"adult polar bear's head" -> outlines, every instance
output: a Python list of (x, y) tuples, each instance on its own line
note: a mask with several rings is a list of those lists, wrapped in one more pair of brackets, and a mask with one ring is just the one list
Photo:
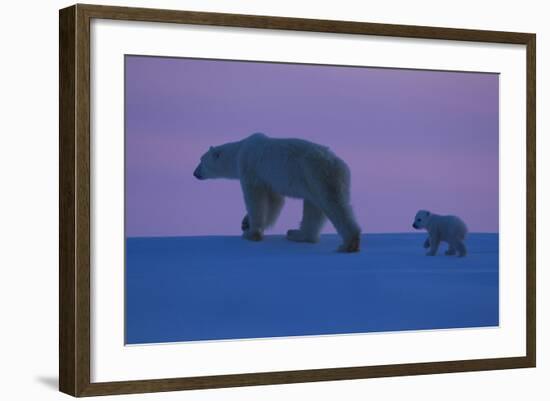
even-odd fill
[(426, 228), (431, 216), (430, 212), (426, 210), (422, 210), (418, 211), (413, 222), (412, 227), (416, 229), (421, 229)]
[(202, 156), (199, 164), (194, 171), (193, 175), (200, 180), (218, 178), (237, 178), (237, 163), (238, 143), (230, 143), (214, 147), (211, 146), (208, 151), (204, 154)]

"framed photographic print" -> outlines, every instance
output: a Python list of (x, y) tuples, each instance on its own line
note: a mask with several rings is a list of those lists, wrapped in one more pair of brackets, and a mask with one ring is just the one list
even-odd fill
[(84, 396), (535, 367), (535, 34), (86, 5), (76, 5), (60, 11), (60, 391), (76, 396)]

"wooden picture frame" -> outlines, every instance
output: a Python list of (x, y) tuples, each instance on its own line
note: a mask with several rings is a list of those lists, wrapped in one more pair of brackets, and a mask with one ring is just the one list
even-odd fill
[[(381, 24), (354, 22), (164, 10), (88, 5), (79, 4), (60, 10), (59, 18), (60, 101), (59, 106), (60, 141), (59, 194), (60, 237), (59, 242), (59, 390), (74, 396), (86, 396), (212, 388), (353, 379), (533, 367), (536, 361), (536, 314), (535, 239), (536, 233), (535, 188), (535, 122), (536, 118), (535, 99), (535, 34)], [(526, 295), (526, 356), (514, 357), (390, 365), (236, 374), (217, 376), (189, 377), (112, 382), (90, 382), (90, 296), (90, 31), (90, 20), (101, 19), (139, 21), (218, 26), (383, 36), (515, 44), (526, 45), (527, 99), (526, 137), (527, 145), (527, 192)]]

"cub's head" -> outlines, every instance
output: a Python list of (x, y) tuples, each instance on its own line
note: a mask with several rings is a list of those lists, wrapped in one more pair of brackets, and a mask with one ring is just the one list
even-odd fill
[(426, 210), (421, 210), (416, 213), (416, 214), (412, 227), (416, 229), (421, 229), (426, 228), (428, 222), (431, 216), (430, 212)]
[(202, 156), (199, 164), (194, 171), (193, 176), (200, 180), (218, 178), (234, 178), (236, 168), (235, 167), (235, 158), (229, 150), (231, 150), (225, 145), (214, 147), (210, 147), (208, 151), (204, 154)]

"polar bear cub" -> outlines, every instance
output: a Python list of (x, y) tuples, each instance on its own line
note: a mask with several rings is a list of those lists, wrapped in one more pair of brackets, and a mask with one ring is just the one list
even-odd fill
[(226, 178), (240, 181), (247, 213), (242, 221), (243, 238), (254, 241), (261, 241), (264, 231), (275, 223), (284, 204), (284, 197), (289, 197), (303, 199), (303, 216), (299, 229), (288, 230), (286, 239), (298, 242), (317, 242), (326, 217), (330, 220), (344, 241), (338, 250), (342, 252), (358, 252), (360, 243), (360, 229), (354, 217), (350, 203), (350, 171), (345, 162), (339, 158), (326, 147), (304, 140), (291, 138), (285, 139), (271, 138), (258, 132), (240, 141), (228, 143), (210, 148), (201, 158), (200, 163), (193, 173), (197, 179)]
[(458, 251), (458, 256), (462, 257), (466, 256), (467, 252), (464, 241), (468, 230), (466, 224), (458, 217), (450, 215), (444, 216), (438, 215), (425, 210), (419, 210), (416, 215), (412, 226), (416, 229), (426, 229), (429, 235), (424, 244), (424, 248), (430, 248), (426, 255), (433, 256), (437, 253), (438, 248), (441, 241), (447, 242), (449, 246), (445, 254), (448, 255), (455, 255)]

